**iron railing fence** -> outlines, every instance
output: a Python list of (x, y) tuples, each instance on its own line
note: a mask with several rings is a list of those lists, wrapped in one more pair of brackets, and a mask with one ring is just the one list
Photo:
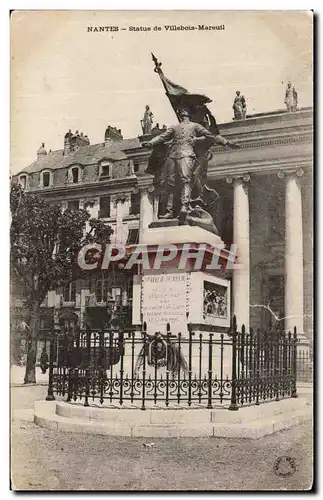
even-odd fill
[(313, 354), (312, 349), (306, 349), (299, 346), (297, 350), (297, 357), (296, 361), (297, 369), (297, 382), (306, 383), (313, 383)]
[(56, 395), (66, 397), (68, 401), (82, 401), (85, 407), (92, 402), (103, 404), (135, 404), (144, 409), (150, 404), (170, 406), (203, 406), (209, 408), (219, 405), (234, 410), (242, 406), (289, 397), (296, 397), (297, 361), (297, 334), (293, 333), (275, 335), (260, 331), (247, 333), (244, 327), (238, 333), (234, 317), (230, 333), (195, 333), (189, 327), (187, 335), (171, 333), (169, 325), (165, 334), (157, 333), (149, 335), (144, 324), (141, 332), (90, 329), (77, 331), (73, 336), (68, 330), (51, 335), (48, 400), (54, 400)]

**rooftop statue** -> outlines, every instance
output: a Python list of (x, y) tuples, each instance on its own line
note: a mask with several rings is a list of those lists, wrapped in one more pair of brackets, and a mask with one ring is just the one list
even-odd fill
[(245, 96), (241, 95), (240, 91), (236, 91), (236, 94), (233, 105), (234, 115), (234, 120), (245, 120), (246, 118), (246, 112), (247, 110)]
[(290, 81), (287, 84), (285, 94), (285, 98), (284, 102), (286, 105), (288, 113), (289, 112), (294, 112), (297, 110), (298, 100), (298, 95), (295, 88)]
[(149, 105), (146, 105), (143, 119), (142, 118), (141, 123), (143, 135), (150, 135), (152, 131), (153, 118), (153, 114), (150, 109)]

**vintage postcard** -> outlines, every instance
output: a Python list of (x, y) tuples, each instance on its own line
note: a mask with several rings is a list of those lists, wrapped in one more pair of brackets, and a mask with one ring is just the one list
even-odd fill
[(11, 165), (10, 169), (11, 309), (11, 489), (22, 491), (309, 491), (313, 484), (313, 58), (313, 13), (309, 11), (14, 11), (11, 15)]

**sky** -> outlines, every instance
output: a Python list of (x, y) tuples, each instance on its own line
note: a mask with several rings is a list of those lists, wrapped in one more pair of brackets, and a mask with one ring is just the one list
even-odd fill
[[(287, 81), (291, 80), (297, 89), (300, 107), (312, 106), (312, 13), (292, 11), (108, 11), (16, 11), (11, 17), (11, 173), (17, 173), (36, 159), (39, 146), (44, 142), (47, 150), (63, 149), (64, 136), (68, 129), (78, 130), (89, 136), (91, 144), (103, 142), (105, 129), (109, 125), (121, 128), (124, 138), (137, 137), (141, 132), (140, 120), (143, 116), (145, 105), (150, 104), (155, 123), (171, 125), (176, 119), (151, 59), (152, 51), (163, 64), (163, 71), (168, 78), (192, 92), (207, 94), (213, 101), (209, 106), (219, 124), (232, 120), (232, 105), (236, 90), (240, 90), (246, 98), (248, 114), (284, 109), (284, 94)], [(190, 30), (166, 31), (164, 26), (173, 25), (225, 25), (225, 30)], [(87, 32), (88, 26), (113, 26), (119, 26), (119, 32)], [(152, 31), (129, 31), (130, 26), (150, 26)], [(161, 26), (161, 31), (152, 30), (154, 26)]]

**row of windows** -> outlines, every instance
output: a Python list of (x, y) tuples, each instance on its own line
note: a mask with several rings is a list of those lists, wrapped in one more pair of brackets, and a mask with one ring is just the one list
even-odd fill
[[(119, 305), (127, 305), (128, 301), (132, 298), (132, 283), (127, 283), (123, 286), (115, 286), (111, 283), (111, 279), (107, 278), (100, 278), (95, 280), (95, 294), (97, 302), (105, 302), (112, 301)], [(75, 302), (76, 298), (76, 282), (72, 282), (64, 288), (63, 291), (63, 298), (64, 302)]]
[[(43, 171), (40, 175), (40, 187), (42, 188), (51, 187), (53, 184), (53, 173), (50, 171)], [(81, 172), (79, 167), (74, 167), (69, 170), (68, 175), (68, 182), (72, 184), (76, 184), (80, 182), (81, 176)], [(24, 191), (28, 186), (28, 178), (27, 174), (21, 174), (19, 177), (19, 183)]]
[[(101, 196), (99, 200), (99, 218), (109, 218), (111, 215), (111, 201), (110, 196)], [(136, 193), (132, 193), (131, 196), (130, 215), (139, 215), (140, 211), (140, 195)], [(68, 203), (68, 209), (73, 210), (77, 210), (80, 208), (80, 204), (79, 200), (69, 200)], [(86, 208), (86, 206), (83, 207)]]
[[(74, 166), (69, 169), (67, 173), (67, 180), (69, 184), (78, 184), (82, 179), (82, 169), (78, 166)], [(43, 170), (40, 175), (40, 187), (42, 188), (51, 187), (53, 184), (53, 172), (50, 170)], [(99, 171), (99, 175), (100, 179), (107, 179), (112, 177), (112, 163), (101, 163)], [(24, 189), (28, 188), (28, 174), (20, 174), (19, 178), (19, 182), (22, 188)], [(135, 172), (138, 171), (138, 165), (135, 165)]]

